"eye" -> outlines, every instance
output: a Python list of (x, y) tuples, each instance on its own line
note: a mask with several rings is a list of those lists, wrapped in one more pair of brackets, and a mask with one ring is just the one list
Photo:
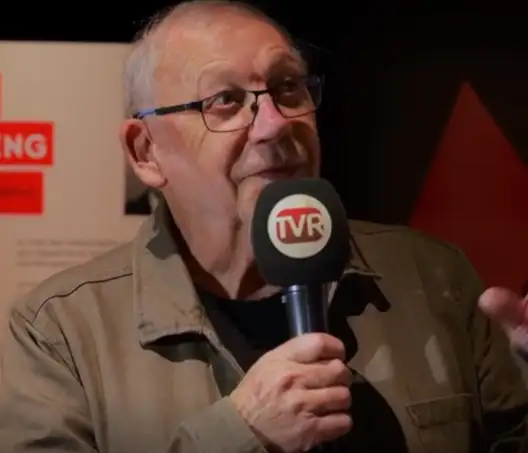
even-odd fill
[(204, 110), (209, 111), (237, 109), (241, 108), (244, 104), (245, 99), (246, 95), (245, 91), (241, 90), (225, 90), (214, 95), (207, 99), (204, 103)]
[(279, 83), (274, 86), (273, 91), (278, 95), (286, 95), (295, 94), (299, 92), (304, 86), (304, 79), (299, 77), (294, 78), (288, 78), (283, 80)]
[(307, 89), (305, 77), (290, 77), (282, 79), (280, 82), (274, 84), (271, 88), (275, 102), (283, 106), (292, 108), (300, 106), (309, 101), (310, 95)]

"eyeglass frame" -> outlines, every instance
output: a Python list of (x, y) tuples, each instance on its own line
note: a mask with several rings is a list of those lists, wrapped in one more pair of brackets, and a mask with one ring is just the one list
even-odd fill
[(206, 102), (217, 96), (220, 92), (195, 101), (191, 101), (186, 103), (141, 110), (133, 114), (132, 118), (141, 120), (150, 116), (161, 116), (188, 111), (195, 111), (200, 112), (204, 124), (209, 131), (217, 133), (228, 132), (233, 132), (237, 130), (242, 130), (252, 125), (258, 112), (258, 108), (253, 108), (258, 105), (258, 99), (260, 95), (269, 94), (275, 107), (284, 118), (298, 118), (316, 112), (320, 106), (322, 101), (322, 92), (324, 85), (324, 75), (309, 74), (301, 77), (307, 79), (313, 78), (319, 84), (320, 90), (318, 103), (313, 110), (298, 115), (290, 116), (285, 116), (280, 108), (277, 104), (272, 92), (275, 88), (272, 86), (265, 89), (257, 90), (250, 90), (244, 89), (243, 91), (254, 95), (255, 99), (251, 107), (253, 111), (253, 118), (248, 124), (240, 128), (225, 130), (216, 130), (209, 127), (205, 118), (204, 106)]

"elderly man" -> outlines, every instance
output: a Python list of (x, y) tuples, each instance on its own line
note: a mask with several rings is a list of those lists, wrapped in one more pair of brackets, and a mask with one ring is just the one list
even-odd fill
[(319, 175), (320, 153), (314, 113), (322, 100), (320, 74), (311, 74), (285, 32), (261, 13), (238, 3), (201, 1), (179, 5), (156, 19), (136, 43), (125, 68), (129, 116), (119, 134), (130, 163), (142, 182), (163, 193), (165, 200), (141, 228), (133, 242), (81, 266), (51, 278), (14, 305), (4, 358), (0, 414), (0, 452), (219, 453), (302, 452), (317, 447), (320, 452), (498, 453), (527, 451), (523, 442), (528, 398), (504, 337), (476, 308), (482, 288), (470, 265), (456, 249), (403, 228), (351, 221), (350, 241), (353, 253), (346, 271), (336, 288), (329, 309), (331, 333), (302, 335), (290, 341), (279, 289), (266, 286), (255, 267), (248, 233), (256, 198), (269, 181)]

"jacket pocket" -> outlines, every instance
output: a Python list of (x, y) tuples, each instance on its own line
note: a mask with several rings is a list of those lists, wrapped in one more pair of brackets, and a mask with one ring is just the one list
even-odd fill
[(417, 429), (419, 438), (423, 447), (424, 453), (466, 453), (479, 451), (477, 446), (472, 441), (473, 424), (472, 395), (468, 394), (458, 394), (439, 398), (412, 403), (406, 406), (407, 412), (413, 424)]

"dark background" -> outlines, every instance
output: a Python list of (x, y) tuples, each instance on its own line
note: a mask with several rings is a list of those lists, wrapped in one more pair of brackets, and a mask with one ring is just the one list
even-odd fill
[[(340, 193), (350, 216), (379, 222), (410, 224), (416, 207), (463, 83), (468, 83), (499, 129), (513, 147), (521, 165), (528, 163), (528, 135), (525, 131), (528, 118), (528, 13), (517, 12), (481, 11), (471, 8), (449, 9), (444, 2), (442, 12), (392, 1), (390, 8), (374, 1), (330, 1), (268, 0), (255, 3), (281, 22), (296, 36), (328, 49), (332, 56), (331, 64), (326, 67), (326, 87), (323, 104), (319, 117), (323, 148), (324, 175), (332, 181)], [(45, 2), (28, 7), (28, 3), (10, 4), (9, 20), (3, 19), (0, 29), (0, 39), (128, 42), (146, 17), (170, 2), (156, 0), (140, 3), (79, 3)], [(473, 254), (473, 249), (494, 243), (499, 249), (511, 248), (528, 251), (528, 238), (521, 248), (504, 240), (504, 228), (481, 239), (479, 244), (467, 243), (471, 227), (466, 223), (458, 226), (466, 235), (445, 237)], [(528, 202), (520, 201), (518, 218), (509, 221), (528, 226)], [(478, 156), (472, 169), (465, 168), (469, 185), (473, 184), (472, 175), (480, 172)], [(442, 225), (430, 226), (423, 219), (419, 226), (442, 236)], [(525, 267), (527, 276), (525, 254), (509, 261)], [(494, 184), (495, 172), (486, 176), (489, 186)], [(479, 130), (466, 126), (468, 134), (479, 134)], [(482, 213), (485, 222), (492, 213)], [(513, 284), (520, 286), (519, 276)], [(501, 184), (509, 179), (502, 175)]]

